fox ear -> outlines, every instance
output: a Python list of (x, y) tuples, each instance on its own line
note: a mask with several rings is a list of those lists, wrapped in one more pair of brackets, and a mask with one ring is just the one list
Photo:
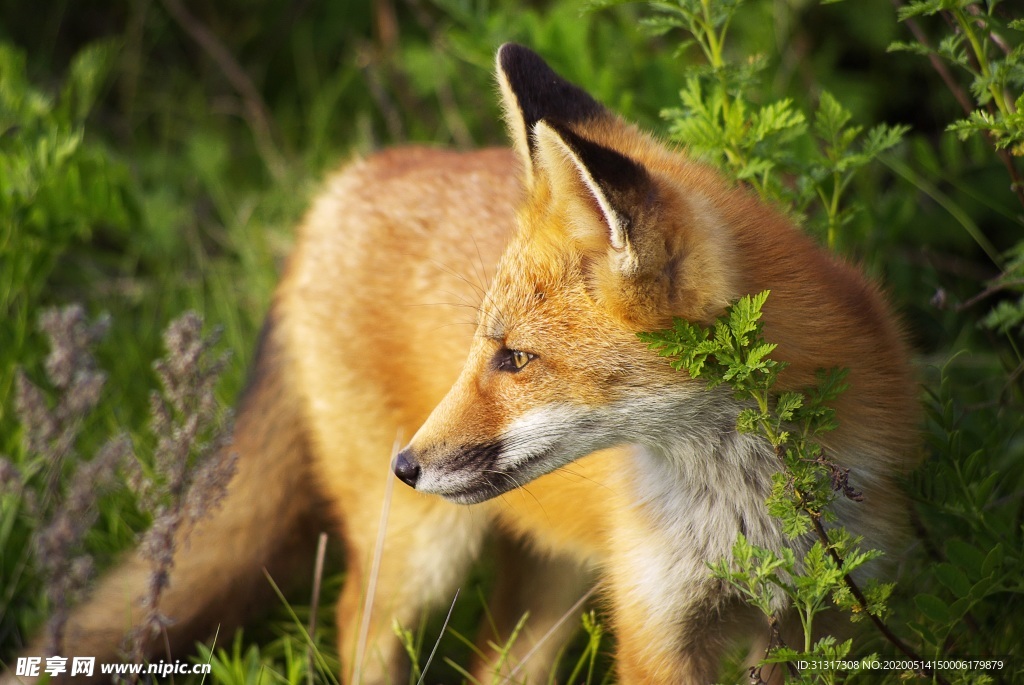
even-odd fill
[(536, 147), (534, 132), (537, 123), (543, 120), (563, 126), (576, 124), (608, 115), (607, 110), (583, 90), (556, 74), (541, 57), (529, 49), (515, 43), (506, 43), (499, 48), (496, 58), (497, 65), (496, 72), (502, 94), (506, 121), (516, 149), (525, 164), (527, 187), (532, 186)]
[(622, 154), (593, 142), (564, 127), (543, 120), (536, 126), (535, 133), (538, 160), (552, 178), (557, 191), (582, 194), (586, 203), (596, 207), (606, 233), (600, 236), (588, 236), (600, 240), (615, 251), (620, 269), (625, 272), (635, 272), (639, 266), (635, 230), (648, 219), (654, 205), (655, 185), (645, 167)]

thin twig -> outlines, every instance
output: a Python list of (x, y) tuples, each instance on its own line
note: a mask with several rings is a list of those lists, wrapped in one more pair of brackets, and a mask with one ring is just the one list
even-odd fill
[[(927, 35), (918, 23), (912, 18), (908, 18), (904, 21), (917, 41), (928, 50), (928, 59), (934, 69), (939, 75), (947, 87), (951, 92), (966, 115), (970, 115), (974, 108), (973, 103), (962, 88), (940, 56), (931, 48)], [(892, 0), (892, 4), (898, 10), (904, 6), (899, 0)]]
[(436, 653), (441, 640), (448, 626), (461, 589), (457, 589), (454, 596), (447, 615), (432, 649), (419, 678), (416, 685), (422, 685), (427, 675), (427, 673)]
[(510, 673), (503, 679), (499, 685), (503, 685), (511, 681), (546, 641), (551, 638), (554, 634), (568, 618), (576, 613), (584, 603), (590, 599), (601, 586), (600, 582), (591, 588), (572, 605), (548, 630), (531, 648), (516, 665)]
[(362, 682), (362, 663), (365, 655), (370, 627), (370, 621), (382, 556), (395, 478), (391, 470), (391, 464), (401, 447), (402, 443), (402, 433), (399, 429), (396, 436), (388, 466), (387, 478), (377, 537), (369, 575), (362, 619), (357, 644), (354, 667), (351, 682), (357, 684)]
[[(940, 57), (931, 47), (926, 34), (917, 22), (912, 18), (908, 18), (904, 21), (918, 42), (928, 50), (928, 58), (932, 66), (942, 79), (960, 105), (966, 115), (970, 116), (974, 109), (974, 104), (968, 97)], [(983, 135), (992, 147), (1006, 169), (1011, 179), (1011, 191), (1015, 194), (1022, 206), (1024, 206), (1024, 184), (1017, 169), (1012, 156), (1009, 151), (995, 147), (995, 140), (989, 131), (983, 131)], [(950, 20), (947, 14), (942, 15), (950, 25), (952, 29), (956, 30), (955, 23)], [(904, 4), (898, 0), (891, 0), (893, 5), (899, 10)], [(998, 46), (1000, 44), (990, 31), (989, 35)]]
[[(863, 592), (850, 575), (844, 572), (843, 577), (844, 582), (852, 594), (862, 607), (864, 612), (884, 637), (906, 655), (915, 660), (923, 661), (922, 657), (918, 654), (892, 631), (878, 615), (870, 611), (868, 601)], [(821, 513), (812, 509), (805, 503), (805, 499), (799, 490), (795, 490), (802, 511), (808, 515), (819, 540), (839, 569), (844, 569), (845, 561), (832, 544), (821, 522)], [(950, 685), (950, 683), (930, 668), (925, 667), (920, 670), (927, 676), (933, 676), (936, 682), (942, 685)], [(783, 453), (780, 447), (776, 447), (776, 455), (786, 470)], [(851, 497), (844, 488), (844, 495), (855, 501), (862, 501)]]
[[(782, 638), (779, 623), (777, 616), (773, 614), (768, 616), (769, 634), (769, 640), (764, 652), (763, 661), (767, 660), (772, 650), (778, 647), (787, 647), (786, 643)], [(769, 685), (763, 678), (763, 673), (764, 665), (750, 667), (749, 674), (751, 682), (757, 685)], [(786, 661), (785, 664), (788, 668), (791, 676), (798, 678), (800, 675), (800, 670), (793, 661)], [(776, 666), (781, 666), (781, 664), (773, 664)], [(768, 678), (774, 678), (770, 674)]]
[[(1019, 173), (1011, 153), (1007, 149), (996, 147), (996, 139), (990, 131), (983, 130), (982, 133), (1006, 168), (1007, 172), (1011, 179), (1011, 191), (1015, 194), (1022, 206), (1024, 206), (1024, 182)], [(994, 119), (996, 115), (996, 109), (992, 101), (989, 101), (986, 106), (989, 113)]]
[[(1024, 184), (1018, 172), (1013, 156), (1007, 150), (995, 148), (996, 141), (994, 136), (986, 130), (985, 135), (988, 141), (992, 144), (1011, 177), (1013, 190), (1023, 206), (1024, 204)], [(1003, 38), (990, 29), (988, 23), (983, 20), (980, 9), (973, 5), (969, 5), (966, 10), (976, 18), (976, 23), (985, 33), (990, 41), (998, 47), (1008, 58), (1013, 51)], [(1004, 90), (1004, 96), (1007, 108), (1012, 112), (1014, 108), (1014, 99)], [(997, 114), (993, 100), (985, 104), (989, 112), (994, 118)]]
[(978, 18), (977, 22), (978, 26), (986, 31), (991, 41), (1008, 57), (1012, 54), (1012, 49), (1002, 36), (988, 29), (988, 24), (984, 21), (981, 10), (975, 5), (969, 5), (965, 8), (969, 13)]
[(1024, 278), (1019, 279), (1010, 279), (997, 282), (987, 288), (956, 307), (956, 311), (960, 312), (970, 308), (979, 302), (993, 295), (1009, 288), (1024, 285)]
[(384, 66), (384, 58), (380, 55), (380, 51), (364, 45), (358, 52), (357, 63), (363, 71), (371, 95), (385, 122), (389, 138), (392, 142), (405, 140), (405, 130), (400, 111), (387, 91), (384, 80), (381, 76), (380, 71)]
[(271, 124), (272, 118), (266, 105), (259, 92), (246, 72), (213, 32), (186, 9), (180, 0), (162, 0), (163, 5), (171, 16), (182, 28), (206, 53), (217, 65), (244, 103), (247, 120), (253, 133), (254, 140), (268, 168), (277, 181), (283, 179), (286, 171), (286, 165), (283, 157), (276, 147)]

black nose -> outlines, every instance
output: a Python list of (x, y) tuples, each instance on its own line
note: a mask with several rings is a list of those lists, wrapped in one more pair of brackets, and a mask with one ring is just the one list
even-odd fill
[(396, 476), (408, 485), (415, 488), (420, 472), (420, 466), (416, 461), (411, 449), (407, 448), (397, 454), (393, 462), (392, 467)]

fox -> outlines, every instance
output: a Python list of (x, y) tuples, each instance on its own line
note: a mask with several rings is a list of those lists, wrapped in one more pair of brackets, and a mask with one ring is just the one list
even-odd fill
[[(709, 570), (709, 564), (729, 557), (738, 533), (768, 550), (810, 546), (807, 539), (790, 540), (764, 505), (780, 463), (768, 441), (736, 429), (743, 403), (727, 390), (674, 370), (636, 335), (669, 327), (676, 318), (708, 326), (741, 296), (768, 290), (762, 331), (785, 366), (777, 390), (811, 387), (819, 369), (846, 368), (848, 389), (833, 402), (839, 426), (822, 439), (829, 455), (850, 473), (865, 501), (836, 501), (838, 521), (872, 547), (897, 553), (908, 537), (908, 513), (899, 478), (917, 465), (918, 409), (908, 336), (881, 288), (856, 267), (817, 244), (781, 212), (708, 166), (616, 115), (526, 47), (510, 43), (497, 50), (496, 73), (512, 148), (456, 152), (419, 146), (386, 150), (348, 164), (329, 179), (304, 218), (263, 327), (232, 435), (238, 468), (222, 503), (179, 546), (161, 609), (171, 623), (144, 646), (150, 659), (187, 654), (196, 641), (230, 630), (275, 601), (266, 581), (302, 573), (319, 530), (330, 529), (344, 545), (345, 583), (337, 607), (342, 682), (373, 684), (402, 682), (411, 666), (391, 626), (415, 624), (423, 613), (446, 605), (481, 555), (496, 557), (491, 630), (481, 629), (480, 645), (509, 637), (525, 614), (525, 629), (502, 659), (485, 647), (472, 670), (481, 682), (545, 682), (574, 625), (561, 619), (594, 589), (615, 637), (614, 676), (623, 684), (713, 682), (727, 645), (765, 635), (768, 623)], [(120, 643), (141, 615), (148, 564), (138, 553), (129, 553), (70, 615), (63, 653), (116, 662)]]

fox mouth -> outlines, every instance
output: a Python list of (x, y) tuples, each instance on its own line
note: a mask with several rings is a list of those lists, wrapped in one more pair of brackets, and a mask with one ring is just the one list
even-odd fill
[(498, 497), (516, 489), (522, 488), (538, 477), (548, 472), (547, 469), (530, 468), (531, 464), (544, 463), (549, 455), (546, 451), (533, 457), (526, 463), (518, 463), (514, 469), (507, 471), (494, 468), (481, 470), (467, 483), (463, 489), (456, 491), (452, 490), (440, 494), (446, 499), (453, 502), (463, 504), (474, 504)]
[(502, 441), (498, 440), (462, 449), (454, 459), (442, 466), (421, 468), (415, 454), (409, 449), (403, 451), (396, 457), (393, 467), (395, 474), (407, 484), (422, 492), (440, 496), (449, 501), (461, 504), (476, 504), (495, 498), (522, 486), (553, 469), (543, 466), (550, 463), (551, 449), (543, 449), (534, 454), (518, 456), (512, 464), (508, 463), (508, 454)]
[(455, 503), (464, 504), (477, 504), (498, 497), (526, 485), (536, 477), (535, 475), (523, 476), (520, 469), (509, 472), (496, 470), (486, 470), (476, 475), (471, 481), (467, 482), (459, 489), (450, 489), (437, 493), (445, 499)]
[[(486, 501), (520, 488), (557, 467), (561, 463), (552, 459), (552, 451), (549, 447), (527, 455), (519, 454), (512, 456), (503, 440), (467, 449), (461, 454), (456, 467), (450, 473), (456, 483), (456, 487), (437, 493), (452, 502), (470, 504)], [(445, 480), (446, 476), (442, 475), (440, 479)]]
[(468, 505), (481, 503), (499, 496), (512, 489), (499, 490), (488, 484), (489, 485), (481, 485), (468, 489), (455, 492), (448, 492), (439, 494), (446, 500), (457, 504)]
[(566, 404), (559, 404), (528, 412), (512, 422), (496, 438), (477, 442), (442, 441), (418, 450), (411, 445), (397, 455), (394, 462), (394, 472), (402, 481), (423, 493), (437, 495), (455, 503), (472, 504), (489, 500), (526, 485), (537, 478), (611, 443), (615, 436), (609, 431), (607, 423), (592, 411)]

